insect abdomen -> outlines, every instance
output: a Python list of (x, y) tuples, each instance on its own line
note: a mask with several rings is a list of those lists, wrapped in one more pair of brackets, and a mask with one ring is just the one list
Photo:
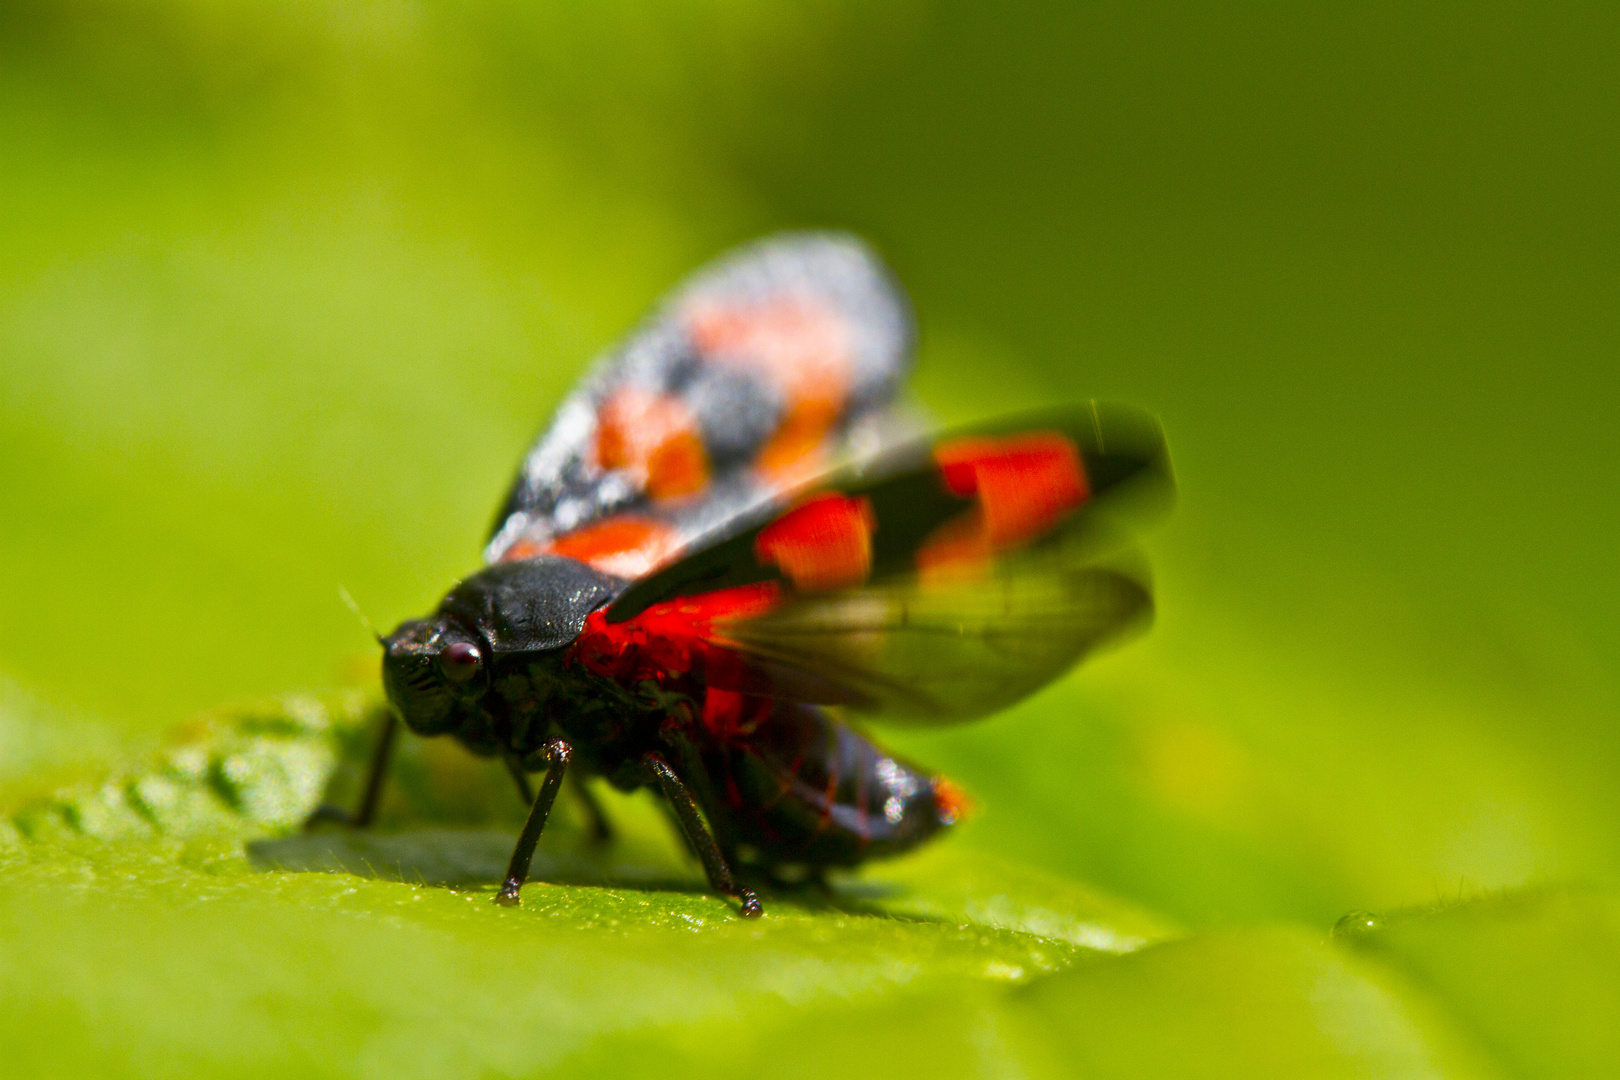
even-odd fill
[(708, 809), (724, 846), (735, 851), (751, 847), (764, 864), (802, 863), (812, 866), (848, 865), (909, 850), (956, 820), (963, 801), (951, 785), (900, 760), (815, 706), (738, 696), (738, 705), (749, 713), (739, 728), (711, 730), (700, 753), (712, 789)]

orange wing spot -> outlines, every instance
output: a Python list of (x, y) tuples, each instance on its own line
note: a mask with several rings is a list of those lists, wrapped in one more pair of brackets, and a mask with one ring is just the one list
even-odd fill
[(828, 306), (801, 297), (781, 296), (762, 304), (745, 307), (704, 306), (694, 309), (688, 317), (689, 332), (698, 348), (717, 362), (743, 364), (763, 373), (783, 390), (787, 406), (780, 427), (756, 457), (756, 465), (771, 481), (783, 486), (803, 477), (819, 464), (818, 453), (846, 408), (852, 374), (852, 348), (848, 323)]
[(547, 552), (578, 559), (604, 572), (627, 578), (641, 577), (662, 563), (678, 549), (678, 539), (674, 531), (660, 522), (640, 517), (622, 516), (608, 519), (557, 539), (546, 548)]
[(700, 491), (709, 481), (709, 464), (696, 421), (687, 405), (678, 397), (652, 394), (630, 386), (614, 394), (599, 410), (595, 457), (604, 469), (625, 469), (632, 472), (648, 495), (656, 499), (669, 499)]
[(950, 781), (942, 777), (933, 777), (932, 784), (937, 816), (942, 824), (953, 825), (971, 815), (976, 809), (976, 802), (962, 789)]
[(1088, 499), (1089, 489), (1079, 451), (1071, 440), (1054, 432), (1031, 432), (1003, 438), (965, 438), (943, 442), (933, 452), (948, 491), (961, 496), (976, 495), (983, 518), (985, 535), (991, 550), (997, 551), (1031, 540), (1046, 532), (1067, 513)]
[(756, 467), (778, 486), (785, 487), (809, 478), (820, 466), (822, 456), (820, 452), (843, 410), (843, 398), (821, 397), (804, 397), (793, 402), (777, 431), (761, 450), (756, 459)]
[(543, 541), (528, 539), (519, 540), (505, 551), (499, 561), (510, 562), (546, 555), (562, 555), (585, 562), (602, 571), (629, 578), (642, 576), (663, 563), (680, 548), (677, 534), (661, 522), (637, 517), (623, 516), (608, 519), (553, 540)]
[(709, 466), (706, 451), (700, 437), (694, 432), (682, 432), (661, 444), (649, 460), (646, 487), (648, 494), (655, 499), (673, 498), (701, 491), (708, 484)]
[(876, 525), (869, 499), (849, 498), (833, 492), (815, 496), (784, 514), (760, 531), (754, 543), (756, 558), (763, 564), (776, 564), (800, 592), (820, 592), (862, 584), (870, 574), (872, 558), (871, 535)]
[(526, 539), (517, 541), (507, 548), (497, 561), (504, 562), (519, 561), (554, 552), (550, 542), (542, 542)]
[(693, 308), (687, 319), (689, 332), (700, 351), (719, 361), (743, 363), (773, 376), (792, 392), (802, 386), (813, 387), (847, 383), (852, 356), (849, 329), (844, 319), (828, 306), (805, 297), (780, 294), (761, 303), (745, 306), (704, 305)]

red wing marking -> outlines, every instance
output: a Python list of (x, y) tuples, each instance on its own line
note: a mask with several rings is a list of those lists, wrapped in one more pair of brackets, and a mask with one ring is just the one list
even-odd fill
[(995, 552), (1033, 539), (1048, 531), (1062, 516), (1088, 499), (1089, 489), (1079, 451), (1070, 439), (1053, 432), (1033, 432), (1001, 438), (971, 437), (946, 441), (935, 447), (934, 456), (948, 490), (960, 496), (976, 495), (989, 548)]
[(628, 386), (612, 396), (599, 410), (596, 444), (596, 460), (605, 469), (627, 469), (635, 475), (648, 495), (655, 499), (668, 499), (700, 491), (709, 481), (709, 464), (697, 423), (688, 406), (678, 397), (654, 394)]
[(786, 513), (761, 530), (754, 541), (755, 556), (763, 564), (776, 565), (800, 592), (821, 592), (863, 584), (870, 574), (872, 559), (872, 533), (876, 525), (868, 498), (850, 498), (832, 492), (815, 496)]
[[(604, 572), (627, 578), (635, 578), (646, 574), (676, 552), (680, 540), (672, 528), (655, 520), (631, 516), (612, 517), (560, 538), (547, 545), (546, 552), (578, 559)], [(520, 557), (509, 551), (507, 558)], [(513, 551), (526, 545), (514, 545)]]
[(689, 332), (698, 348), (718, 362), (743, 364), (763, 373), (784, 390), (785, 408), (781, 425), (755, 459), (759, 470), (778, 484), (790, 483), (817, 467), (816, 455), (845, 409), (851, 384), (852, 348), (848, 323), (831, 307), (804, 298), (782, 295), (762, 304), (746, 307), (712, 305), (695, 308), (688, 317)]

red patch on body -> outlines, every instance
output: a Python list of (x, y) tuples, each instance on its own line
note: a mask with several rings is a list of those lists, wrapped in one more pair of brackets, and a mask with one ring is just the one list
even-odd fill
[(760, 531), (753, 546), (759, 563), (777, 566), (800, 592), (821, 592), (863, 584), (870, 574), (872, 559), (871, 536), (876, 524), (868, 498), (850, 498), (834, 492), (815, 496), (786, 513)]
[(596, 458), (603, 469), (626, 469), (634, 474), (644, 491), (654, 499), (674, 498), (700, 491), (709, 481), (709, 463), (696, 421), (686, 403), (676, 396), (653, 394), (635, 387), (622, 388), (600, 408), (597, 418)]
[(756, 732), (760, 725), (770, 719), (776, 704), (770, 697), (711, 687), (706, 690), (700, 721), (710, 734), (722, 741), (728, 742), (745, 740)]
[(593, 673), (631, 688), (647, 680), (664, 687), (684, 687), (697, 698), (705, 688), (757, 693), (769, 691), (762, 676), (749, 667), (744, 658), (725, 644), (723, 629), (725, 621), (761, 615), (776, 604), (781, 591), (774, 582), (730, 588), (655, 604), (622, 623), (607, 623), (604, 610), (593, 611), (571, 649), (571, 659)]
[(934, 456), (947, 489), (958, 496), (976, 496), (990, 551), (999, 551), (1041, 536), (1090, 495), (1081, 457), (1072, 440), (1053, 432), (1033, 432), (1000, 438), (974, 437), (946, 441), (935, 447)]

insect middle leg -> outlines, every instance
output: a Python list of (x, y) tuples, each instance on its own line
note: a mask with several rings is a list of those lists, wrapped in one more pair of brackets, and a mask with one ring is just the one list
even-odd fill
[(503, 906), (516, 906), (520, 901), (520, 891), (528, 875), (537, 843), (563, 781), (572, 752), (571, 745), (557, 737), (546, 744), (548, 763), (546, 772), (511, 857), (504, 882), (494, 901)]
[(694, 858), (702, 858), (689, 839), (685, 825), (671, 803), (661, 799), (658, 804), (673, 832), (677, 844)]
[(535, 793), (529, 779), (527, 772), (513, 755), (503, 755), (503, 761), (514, 782), (521, 800), (526, 807), (532, 807), (535, 800)]
[(738, 898), (740, 902), (740, 914), (748, 919), (763, 915), (762, 904), (753, 890), (738, 885), (714, 837), (702, 821), (695, 801), (685, 785), (665, 760), (656, 753), (647, 753), (641, 761), (651, 773), (664, 797), (673, 809), (687, 839), (702, 861), (712, 888), (721, 894)]
[(613, 839), (614, 832), (602, 806), (579, 773), (571, 773), (568, 779), (571, 792), (583, 807), (590, 824), (590, 832), (592, 843), (605, 844)]

